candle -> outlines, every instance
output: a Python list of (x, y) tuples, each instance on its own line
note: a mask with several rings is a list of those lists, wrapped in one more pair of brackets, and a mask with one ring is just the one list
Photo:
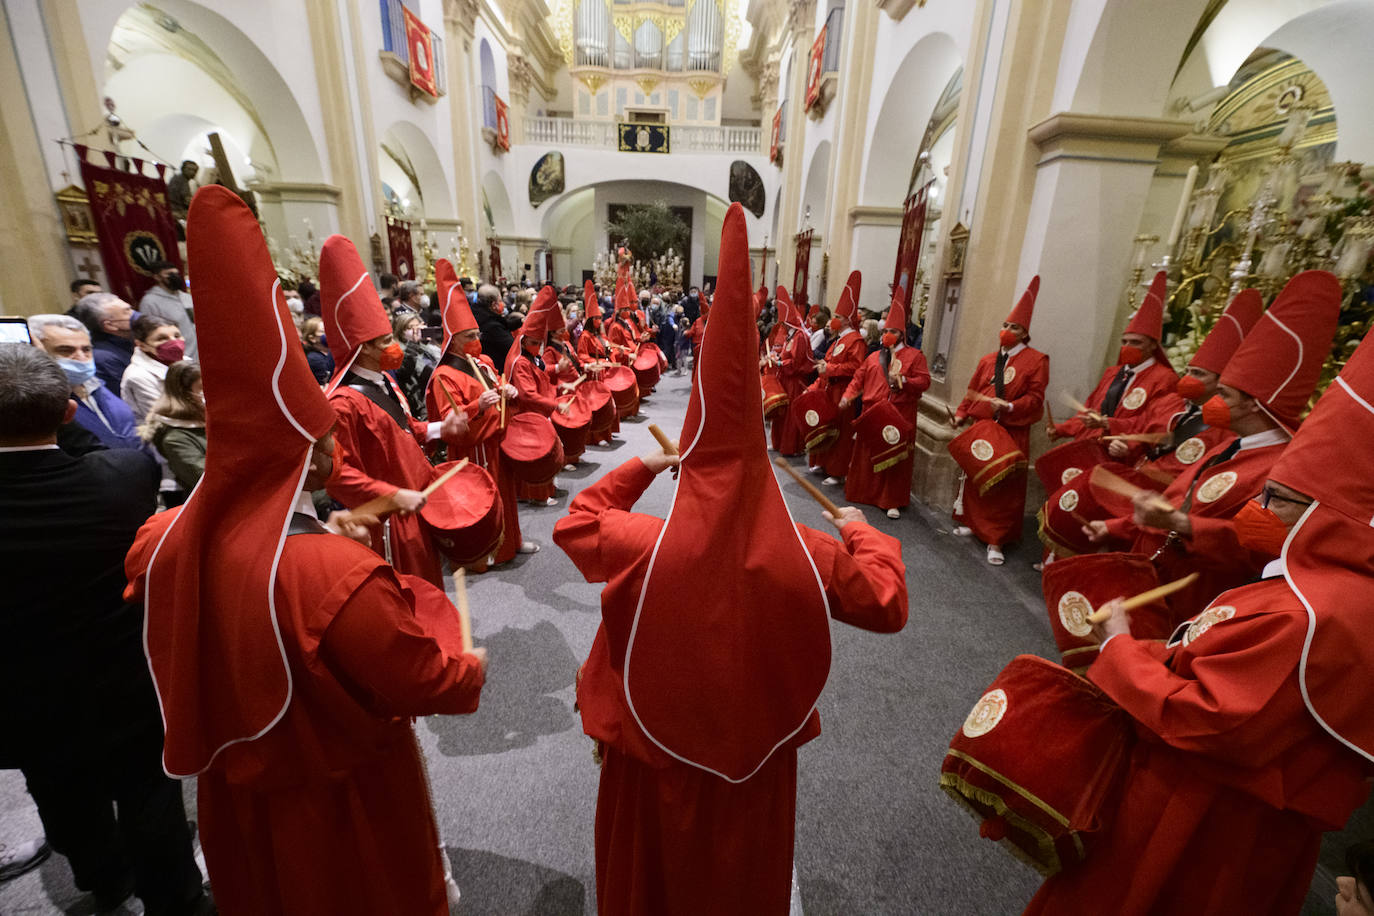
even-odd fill
[(1185, 179), (1182, 195), (1170, 230), (1166, 242), (1166, 251), (1171, 253), (1178, 240), (1199, 170), (1197, 165), (1193, 164), (1189, 169)]

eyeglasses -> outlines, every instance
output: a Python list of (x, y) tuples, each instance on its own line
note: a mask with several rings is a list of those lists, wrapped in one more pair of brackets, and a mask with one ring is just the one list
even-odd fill
[(1310, 506), (1315, 501), (1311, 500), (1296, 499), (1291, 497), (1284, 496), (1274, 491), (1270, 484), (1265, 484), (1261, 492), (1259, 500), (1262, 509), (1268, 509), (1271, 501), (1276, 501), (1285, 502), (1301, 506)]

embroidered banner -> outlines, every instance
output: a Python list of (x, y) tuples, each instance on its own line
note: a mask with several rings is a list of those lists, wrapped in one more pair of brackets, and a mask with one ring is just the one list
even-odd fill
[(429, 28), (407, 7), (402, 6), (409, 54), (409, 75), (412, 85), (434, 98), (439, 95), (433, 56), (433, 44)]
[[(81, 179), (86, 189), (104, 268), (112, 292), (134, 305), (155, 281), (154, 266), (162, 260), (181, 265), (175, 222), (170, 212), (165, 185), (167, 167), (134, 159), (126, 159), (135, 172), (115, 169), (115, 153), (91, 150), (81, 145), (75, 145)], [(93, 152), (104, 158), (105, 166), (89, 163), (88, 155)], [(144, 173), (149, 165), (155, 170), (155, 178)]]
[(821, 79), (823, 71), (823, 60), (828, 26), (823, 26), (813, 43), (810, 52), (808, 71), (808, 79), (805, 98), (805, 110), (810, 111), (820, 99), (821, 87)]
[(407, 221), (400, 220), (387, 216), (387, 234), (389, 247), (391, 272), (401, 281), (415, 279), (411, 229), (411, 224)]
[(796, 249), (792, 295), (795, 304), (805, 313), (810, 306), (807, 289), (810, 257), (814, 230), (809, 229), (804, 232), (798, 233), (795, 238)]
[(910, 321), (916, 322), (918, 317), (912, 314), (911, 309), (925, 226), (928, 194), (933, 183), (933, 179), (909, 196), (904, 203), (904, 210), (893, 280), (894, 291), (900, 288), (903, 292), (902, 304)]
[(668, 125), (620, 122), (618, 126), (618, 150), (628, 152), (662, 153), (670, 153), (670, 131)]
[(504, 151), (510, 151), (510, 129), (508, 107), (507, 102), (493, 94), (496, 124), (496, 137), (499, 147)]
[(489, 262), (490, 274), (488, 278), (489, 282), (495, 283), (502, 277), (502, 269), (500, 245), (498, 239), (492, 239), (490, 243)]

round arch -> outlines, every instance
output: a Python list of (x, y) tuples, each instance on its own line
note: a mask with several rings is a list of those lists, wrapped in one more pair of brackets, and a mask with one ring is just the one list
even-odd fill
[(482, 178), (481, 187), (491, 228), (497, 235), (509, 235), (515, 231), (514, 211), (501, 174), (494, 170), (489, 170)]
[(798, 215), (800, 229), (804, 228), (805, 216), (808, 206), (810, 209), (810, 222), (812, 226), (829, 224), (827, 211), (826, 188), (830, 164), (831, 140), (822, 140), (816, 147), (809, 162), (803, 187), (802, 205)]
[(405, 170), (423, 201), (423, 215), (428, 218), (453, 218), (456, 214), (452, 193), (439, 156), (423, 130), (410, 121), (400, 120), (390, 125), (382, 136), (383, 155), (396, 156), (398, 166)]
[(953, 38), (945, 32), (934, 32), (925, 36), (912, 47), (896, 71), (884, 94), (866, 159), (860, 200), (866, 205), (899, 206), (906, 196), (910, 176), (909, 165), (916, 156), (932, 112), (952, 76), (963, 66), (963, 59)]

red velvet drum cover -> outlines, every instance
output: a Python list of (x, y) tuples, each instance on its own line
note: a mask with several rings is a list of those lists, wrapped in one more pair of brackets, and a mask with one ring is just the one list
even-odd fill
[[(1042, 584), (1049, 621), (1064, 665), (1080, 673), (1096, 659), (1100, 647), (1092, 635), (1088, 617), (1112, 599), (1134, 596), (1157, 586), (1159, 582), (1155, 566), (1145, 555), (1113, 552), (1075, 556), (1058, 560), (1046, 566), (1042, 575)], [(1171, 618), (1166, 604), (1161, 600), (1129, 612), (1132, 629), (1138, 635), (1155, 635), (1170, 622)]]
[(661, 366), (660, 362), (661, 352), (657, 346), (647, 342), (641, 344), (634, 360), (633, 369), (640, 392), (649, 392), (655, 387), (661, 375)]
[(503, 456), (510, 464), (513, 475), (517, 481), (529, 484), (544, 484), (552, 480), (564, 463), (564, 454), (562, 444), (549, 418), (537, 413), (527, 412), (518, 414), (510, 418), (500, 447)]
[(947, 449), (981, 496), (1006, 477), (1027, 465), (1027, 458), (1003, 426), (992, 419), (984, 419), (976, 422), (949, 443)]
[(769, 417), (775, 412), (789, 403), (790, 399), (777, 376), (776, 370), (771, 367), (763, 371), (761, 378), (761, 387), (763, 398), (763, 411), (765, 417)]
[(573, 463), (585, 450), (589, 437), (592, 412), (587, 403), (575, 392), (560, 396), (557, 403), (571, 405), (566, 415), (557, 410), (549, 417), (562, 444), (566, 463)]
[[(504, 533), (503, 507), (496, 483), (483, 467), (470, 463), (431, 495), (418, 514), (439, 550), (457, 567), (478, 564), (493, 554), (501, 543)], [(436, 467), (436, 474), (443, 475), (457, 462), (447, 462)]]
[(601, 381), (588, 378), (578, 386), (576, 393), (578, 398), (586, 407), (590, 413), (589, 436), (593, 441), (600, 441), (604, 435), (608, 435), (616, 418), (616, 406), (610, 389)]
[(794, 422), (801, 433), (805, 447), (810, 452), (825, 446), (839, 434), (836, 424), (838, 410), (826, 391), (820, 388), (809, 388), (795, 399), (790, 412)]
[(883, 401), (865, 405), (862, 414), (855, 420), (854, 427), (857, 437), (864, 442), (872, 461), (873, 473), (880, 473), (897, 464), (909, 455), (914, 445), (915, 426), (888, 401)]
[(1090, 853), (1093, 835), (1100, 831), (1120, 788), (1134, 734), (1125, 713), (1092, 683), (1061, 666), (1035, 656), (1021, 655), (1013, 659), (978, 700), (953, 739), (941, 768), (940, 786), (980, 822), (980, 835), (1003, 843), (1014, 855), (1048, 876), (1079, 863)]
[(603, 374), (603, 382), (611, 392), (620, 419), (636, 414), (638, 409), (639, 391), (635, 373), (624, 365), (607, 368)]
[(1080, 475), (1089, 471), (1092, 467), (1105, 461), (1108, 456), (1099, 441), (1095, 439), (1068, 442), (1051, 449), (1038, 457), (1035, 462), (1035, 470), (1047, 493), (1054, 493)]

